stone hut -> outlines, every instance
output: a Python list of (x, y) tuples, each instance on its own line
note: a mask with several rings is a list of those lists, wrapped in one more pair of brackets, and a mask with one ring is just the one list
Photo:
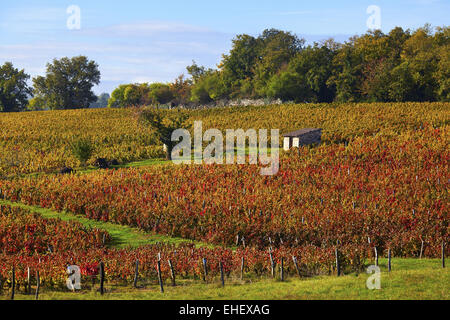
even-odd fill
[(305, 146), (315, 144), (320, 144), (322, 137), (322, 129), (307, 128), (307, 129), (298, 130), (284, 135), (284, 151), (288, 151), (292, 148), (298, 148), (301, 146)]

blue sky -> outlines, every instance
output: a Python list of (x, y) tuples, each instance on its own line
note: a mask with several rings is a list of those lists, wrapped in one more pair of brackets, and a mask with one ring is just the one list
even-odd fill
[[(99, 63), (103, 82), (95, 89), (96, 93), (110, 92), (120, 83), (140, 82), (171, 81), (178, 75), (185, 72), (185, 67), (194, 60), (199, 64), (214, 68), (219, 62), (222, 54), (230, 50), (231, 40), (236, 34), (245, 33), (257, 36), (265, 28), (277, 28), (293, 32), (311, 42), (333, 37), (342, 42), (354, 34), (361, 34), (367, 31), (367, 8), (371, 5), (380, 6), (382, 30), (386, 32), (396, 26), (415, 29), (429, 22), (433, 26), (449, 25), (450, 0), (423, 0), (395, 1), (365, 0), (361, 1), (335, 0), (317, 1), (285, 0), (230, 0), (226, 1), (184, 0), (130, 0), (126, 1), (84, 0), (57, 1), (53, 0), (17, 0), (0, 3), (0, 65), (9, 60), (17, 67), (24, 68), (33, 76), (45, 73), (45, 64), (55, 58), (66, 56), (86, 55)], [(78, 6), (81, 11), (81, 30), (71, 30), (67, 28), (68, 15), (67, 8), (72, 5)]]

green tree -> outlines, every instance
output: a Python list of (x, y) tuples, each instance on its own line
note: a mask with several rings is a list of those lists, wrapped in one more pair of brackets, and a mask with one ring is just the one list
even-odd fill
[(244, 34), (238, 35), (232, 41), (232, 49), (228, 55), (223, 55), (223, 59), (221, 65), (218, 67), (227, 72), (232, 81), (241, 80), (253, 77), (256, 64), (258, 60), (259, 43), (257, 39), (251, 36)]
[(108, 102), (110, 98), (110, 96), (108, 93), (104, 93), (99, 96), (98, 96), (96, 101), (92, 103), (91, 102), (90, 108), (105, 108), (108, 106)]
[(224, 99), (228, 97), (230, 93), (231, 87), (230, 83), (227, 83), (223, 72), (217, 71), (209, 71), (193, 85), (191, 95), (191, 100), (198, 103), (207, 103), (211, 102), (215, 100)]
[(173, 101), (175, 97), (173, 92), (172, 92), (171, 88), (168, 84), (160, 83), (154, 83), (149, 86), (149, 91), (148, 95), (150, 102), (154, 105), (167, 104)]
[(412, 71), (407, 61), (397, 66), (391, 71), (391, 78), (389, 84), (389, 90), (388, 92), (390, 100), (395, 102), (414, 101), (418, 99), (418, 92), (416, 92), (416, 86)]
[(426, 25), (422, 28), (417, 29), (405, 43), (403, 48), (402, 57), (402, 63), (404, 62), (408, 64), (409, 71), (414, 81), (414, 96), (407, 100), (424, 101), (433, 101), (437, 100), (437, 93), (439, 85), (434, 76), (439, 66), (439, 57), (437, 53), (438, 52), (432, 35), (432, 31), (430, 25)]
[(288, 65), (292, 58), (294, 58), (303, 48), (305, 41), (306, 40), (298, 38), (295, 34), (275, 29), (266, 29), (258, 38), (259, 45), (258, 56), (258, 61), (255, 67), (255, 72), (256, 90), (259, 94), (264, 95), (266, 85), (270, 78)]
[(14, 112), (23, 111), (26, 107), (28, 103), (28, 99), (32, 92), (26, 81), (31, 77), (26, 74), (24, 70), (15, 69), (12, 63), (6, 62), (4, 65), (0, 66), (0, 112)]
[(45, 102), (42, 98), (38, 97), (35, 97), (30, 100), (26, 108), (30, 111), (40, 111), (45, 110), (46, 106), (45, 107)]
[(321, 45), (315, 44), (306, 48), (295, 57), (291, 61), (287, 69), (289, 73), (294, 73), (298, 75), (299, 87), (302, 83), (302, 90), (296, 98), (303, 101), (307, 100), (313, 102), (332, 102), (335, 97), (335, 89), (333, 85), (329, 86), (327, 83), (332, 74), (333, 65), (332, 64), (335, 54), (335, 43), (328, 41)]
[(73, 155), (81, 162), (82, 166), (86, 167), (87, 163), (87, 162), (91, 157), (93, 154), (95, 150), (94, 146), (91, 142), (90, 140), (84, 139), (79, 139), (81, 140), (74, 141), (70, 146)]
[(274, 76), (269, 82), (267, 86), (267, 96), (274, 98), (279, 98), (286, 101), (288, 100), (293, 101), (299, 102), (303, 102), (307, 100), (309, 91), (306, 87), (306, 85), (303, 81), (303, 77), (297, 73), (286, 71)]
[(127, 85), (119, 85), (112, 93), (110, 98), (108, 101), (108, 107), (110, 108), (114, 108), (125, 107), (125, 96), (124, 98), (125, 89), (129, 86)]
[(188, 72), (189, 75), (191, 76), (194, 83), (201, 79), (206, 74), (212, 71), (211, 69), (206, 69), (206, 68), (202, 66), (198, 66), (196, 62), (192, 60), (193, 64), (187, 67), (186, 68)]
[(444, 101), (450, 101), (450, 45), (449, 44), (442, 46), (439, 50), (438, 54), (439, 56), (439, 60), (438, 67), (434, 75), (438, 86), (437, 91), (437, 96), (439, 100)]
[(437, 84), (437, 98), (441, 101), (450, 101), (450, 27), (438, 27), (434, 36), (434, 42), (436, 49), (436, 54), (438, 58), (438, 64), (437, 69), (434, 74)]
[(99, 84), (100, 80), (100, 72), (97, 64), (93, 61), (89, 61), (87, 57), (83, 56), (79, 56), (70, 59), (66, 57), (59, 60), (54, 59), (52, 63), (47, 64), (46, 77), (39, 76), (33, 79), (34, 89), (35, 95), (41, 98), (45, 103), (46, 107), (53, 110), (58, 109), (73, 109), (88, 108), (91, 103), (98, 99), (92, 91), (93, 86)]
[(149, 89), (147, 84), (131, 84), (126, 87), (124, 93), (124, 98), (123, 103), (124, 101), (125, 106), (129, 107), (130, 106), (140, 106), (146, 104), (147, 101), (146, 96), (148, 95)]
[(149, 95), (150, 89), (147, 83), (141, 84), (129, 84), (121, 85), (112, 92), (111, 97), (108, 102), (108, 107), (116, 108), (121, 107), (141, 106), (150, 104), (150, 100)]

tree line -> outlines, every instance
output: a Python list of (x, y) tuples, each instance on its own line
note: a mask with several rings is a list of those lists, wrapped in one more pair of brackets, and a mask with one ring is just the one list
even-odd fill
[(171, 83), (124, 84), (115, 89), (109, 98), (107, 94), (96, 98), (91, 89), (101, 81), (97, 64), (86, 57), (63, 58), (47, 65), (46, 77), (34, 77), (32, 89), (27, 83), (30, 77), (22, 70), (15, 69), (10, 62), (0, 66), (0, 111), (13, 111), (51, 109), (66, 109), (94, 107), (123, 107), (145, 105), (181, 105), (204, 104), (237, 99), (272, 98), (297, 102), (393, 102), (416, 101), (450, 101), (450, 27), (439, 27), (432, 29), (430, 24), (413, 31), (397, 27), (386, 34), (379, 30), (352, 37), (344, 43), (338, 43), (332, 39), (306, 46), (305, 40), (290, 32), (274, 29), (265, 30), (257, 37), (245, 34), (237, 35), (232, 41), (232, 48), (228, 54), (224, 54), (216, 69), (206, 68), (195, 63), (187, 67), (188, 76), (181, 75)]
[(353, 37), (343, 44), (332, 39), (306, 46), (304, 40), (292, 33), (274, 29), (265, 30), (257, 37), (244, 34), (236, 36), (232, 42), (232, 48), (228, 54), (224, 55), (217, 69), (205, 68), (194, 63), (186, 68), (190, 78), (180, 76), (171, 84), (136, 84), (122, 85), (113, 92), (109, 107), (121, 106), (174, 103), (175, 105), (206, 104), (221, 100), (271, 98), (297, 102), (394, 102), (417, 101), (450, 101), (450, 29), (446, 27), (439, 27), (434, 30), (428, 25), (413, 31), (396, 27), (387, 34), (379, 30)]
[(448, 27), (433, 29), (428, 25), (412, 32), (398, 27), (386, 34), (380, 31), (370, 31), (363, 35), (353, 37), (343, 44), (330, 40), (306, 46), (304, 40), (291, 33), (273, 29), (264, 31), (258, 38), (247, 35), (238, 35), (233, 41), (233, 45), (229, 54), (224, 56), (217, 70), (206, 70), (195, 65), (188, 68), (193, 80), (191, 91), (191, 100), (203, 103), (221, 99), (258, 98), (279, 98), (285, 101), (306, 102), (393, 102), (416, 101), (450, 101), (450, 31)]

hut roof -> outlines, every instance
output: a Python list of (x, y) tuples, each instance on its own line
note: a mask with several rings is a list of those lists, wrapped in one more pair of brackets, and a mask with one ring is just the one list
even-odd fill
[(322, 129), (314, 128), (305, 128), (307, 129), (303, 129), (292, 132), (285, 134), (284, 133), (284, 137), (299, 137), (305, 134), (311, 133), (313, 132), (322, 131)]

